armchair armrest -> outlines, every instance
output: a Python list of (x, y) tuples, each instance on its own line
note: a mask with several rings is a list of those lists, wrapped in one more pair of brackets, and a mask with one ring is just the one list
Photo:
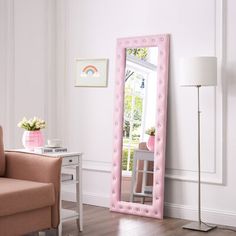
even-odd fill
[(61, 168), (62, 159), (59, 157), (49, 157), (42, 155), (19, 152), (5, 151), (6, 163), (6, 170), (5, 177), (10, 178), (40, 182), (45, 183), (51, 183), (54, 185), (55, 197), (55, 203), (52, 209), (52, 226), (56, 228), (60, 221), (60, 202)]

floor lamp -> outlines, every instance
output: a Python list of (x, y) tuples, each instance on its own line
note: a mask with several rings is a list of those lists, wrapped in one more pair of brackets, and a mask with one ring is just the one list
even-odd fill
[(206, 232), (211, 230), (215, 228), (215, 226), (211, 226), (202, 222), (201, 217), (201, 167), (200, 165), (201, 161), (200, 135), (200, 118), (199, 95), (199, 90), (201, 86), (217, 86), (217, 57), (194, 57), (192, 58), (185, 58), (181, 59), (180, 64), (180, 72), (181, 86), (193, 86), (197, 88), (198, 123), (197, 125), (198, 131), (198, 189), (198, 222), (193, 222), (183, 226), (184, 229), (189, 229), (193, 230)]

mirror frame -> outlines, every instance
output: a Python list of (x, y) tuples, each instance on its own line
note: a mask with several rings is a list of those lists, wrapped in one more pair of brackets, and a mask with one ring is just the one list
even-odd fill
[[(113, 151), (112, 174), (111, 204), (110, 209), (112, 211), (129, 214), (151, 217), (161, 219), (163, 219), (164, 199), (164, 186), (165, 164), (166, 129), (167, 115), (167, 101), (168, 79), (169, 47), (169, 35), (163, 33), (162, 35), (146, 36), (126, 38), (121, 38), (117, 39), (116, 58), (116, 70), (115, 93), (114, 120), (114, 130)], [(121, 165), (122, 161), (123, 125), (124, 101), (124, 81), (126, 62), (126, 48), (135, 48), (137, 47), (158, 47), (158, 62), (157, 69), (158, 67), (157, 80), (157, 111), (158, 113), (156, 123), (156, 128), (158, 128), (158, 132), (155, 138), (154, 163), (153, 186), (153, 194), (152, 205), (146, 205), (137, 203), (121, 201), (121, 186), (122, 170)]]

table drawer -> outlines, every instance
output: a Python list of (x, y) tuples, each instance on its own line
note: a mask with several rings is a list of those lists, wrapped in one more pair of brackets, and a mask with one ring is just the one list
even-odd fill
[(62, 166), (74, 165), (78, 165), (79, 163), (79, 157), (77, 156), (69, 156), (67, 157), (63, 157), (62, 164)]

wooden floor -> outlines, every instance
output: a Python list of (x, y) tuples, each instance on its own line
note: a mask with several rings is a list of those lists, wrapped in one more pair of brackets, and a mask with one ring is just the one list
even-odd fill
[[(82, 233), (78, 231), (76, 221), (70, 221), (63, 223), (63, 236), (73, 236), (77, 235), (82, 236), (145, 236), (202, 236), (200, 235), (209, 236), (236, 236), (236, 232), (233, 232), (220, 229), (215, 229), (207, 233), (204, 233), (188, 230), (181, 229), (183, 228), (181, 227), (189, 221), (178, 219), (170, 218), (166, 218), (163, 220), (158, 220), (150, 218), (129, 215), (110, 212), (108, 208), (97, 207), (88, 205), (84, 205), (84, 229)], [(75, 209), (74, 203), (68, 202), (63, 202), (63, 207)]]

